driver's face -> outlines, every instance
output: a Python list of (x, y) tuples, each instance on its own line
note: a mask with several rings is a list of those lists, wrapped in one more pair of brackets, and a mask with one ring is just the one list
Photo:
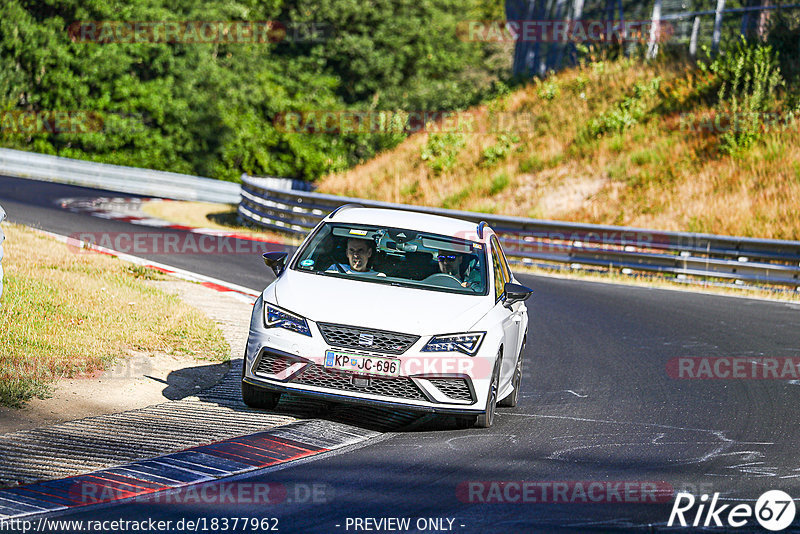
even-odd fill
[(352, 269), (356, 271), (363, 272), (367, 271), (368, 267), (367, 268), (368, 261), (372, 254), (372, 251), (368, 243), (363, 240), (357, 239), (350, 239), (348, 242), (346, 252), (349, 264)]
[(459, 254), (448, 253), (444, 252), (438, 256), (438, 263), (440, 272), (458, 277), (462, 258)]

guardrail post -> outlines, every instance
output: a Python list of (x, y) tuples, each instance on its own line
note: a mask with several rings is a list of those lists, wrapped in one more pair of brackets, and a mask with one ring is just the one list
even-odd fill
[(651, 20), (651, 25), (647, 53), (646, 57), (649, 59), (653, 59), (657, 56), (658, 46), (657, 42), (660, 31), (661, 10), (662, 4), (661, 0), (655, 0), (654, 2)]
[(700, 24), (700, 16), (695, 16), (693, 22), (692, 30), (691, 35), (690, 42), (689, 53), (691, 57), (696, 57), (697, 44), (697, 40)]
[(725, 0), (717, 0), (717, 4), (715, 14), (715, 18), (713, 34), (712, 39), (712, 49), (713, 53), (717, 52), (719, 47), (719, 43), (721, 36), (721, 29), (723, 13), (725, 6)]

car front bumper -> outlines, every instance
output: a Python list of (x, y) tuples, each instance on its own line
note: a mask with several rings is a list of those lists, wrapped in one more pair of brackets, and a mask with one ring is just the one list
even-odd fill
[(400, 374), (395, 377), (368, 375), (331, 369), (324, 366), (325, 353), (335, 348), (327, 344), (313, 320), (308, 322), (312, 332), (311, 337), (280, 328), (265, 328), (263, 321), (263, 303), (260, 297), (254, 307), (245, 358), (244, 382), (273, 391), (292, 393), (334, 401), (372, 405), (432, 413), (475, 415), (484, 411), (490, 378), (496, 353), (487, 343), (475, 357), (457, 353), (440, 353), (420, 352), (428, 338), (421, 338), (402, 354), (394, 355), (347, 348), (348, 353), (355, 351), (362, 355), (396, 359), (400, 362)]

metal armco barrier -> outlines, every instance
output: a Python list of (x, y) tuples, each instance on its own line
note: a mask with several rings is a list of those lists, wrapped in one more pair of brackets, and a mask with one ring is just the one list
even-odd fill
[(237, 211), (243, 219), (258, 226), (296, 234), (307, 234), (323, 218), (335, 208), (345, 203), (358, 203), (366, 207), (402, 209), (424, 213), (449, 216), (476, 222), (484, 220), (498, 233), (509, 260), (523, 263), (552, 262), (585, 267), (591, 266), (687, 276), (713, 277), (733, 281), (773, 284), (800, 287), (800, 242), (691, 233), (669, 232), (626, 227), (572, 223), (503, 216), (391, 203), (305, 192), (280, 190), (269, 187), (263, 179), (242, 175), (242, 198)]
[(172, 199), (234, 204), (239, 203), (240, 193), (240, 184), (208, 178), (161, 171), (91, 162), (30, 152), (0, 148), (0, 174), (10, 176), (56, 182), (141, 195)]

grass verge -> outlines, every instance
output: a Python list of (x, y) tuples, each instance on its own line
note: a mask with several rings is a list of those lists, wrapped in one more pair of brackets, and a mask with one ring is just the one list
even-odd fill
[(160, 273), (146, 268), (128, 265), (114, 258), (89, 252), (77, 252), (58, 242), (19, 225), (3, 224), (7, 239), (4, 243), (4, 285), (0, 308), (0, 406), (22, 407), (32, 397), (47, 397), (53, 381), (92, 373), (102, 370), (127, 355), (129, 349), (146, 352), (161, 352), (217, 361), (228, 360), (230, 349), (214, 322), (173, 295), (167, 294), (144, 283), (144, 279), (160, 278)]

